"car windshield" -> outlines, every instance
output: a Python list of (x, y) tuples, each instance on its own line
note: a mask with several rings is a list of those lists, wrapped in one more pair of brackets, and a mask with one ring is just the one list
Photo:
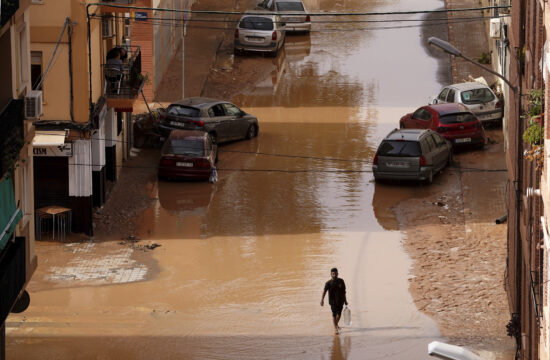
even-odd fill
[(198, 140), (180, 139), (169, 139), (166, 143), (163, 148), (162, 154), (164, 155), (168, 154), (181, 155), (200, 156), (204, 156), (204, 147), (203, 142)]
[(478, 119), (471, 113), (452, 113), (454, 114), (449, 114), (441, 116), (440, 116), (439, 120), (441, 124), (465, 123), (475, 121)]
[(200, 113), (199, 109), (194, 108), (175, 104), (171, 105), (167, 108), (167, 113), (170, 115), (180, 116), (193, 117), (199, 117)]
[(494, 100), (495, 98), (494, 94), (489, 89), (485, 88), (480, 88), (461, 92), (461, 97), (463, 104), (477, 104), (489, 102)]
[(277, 2), (277, 7), (279, 11), (297, 11), (302, 12), (300, 11), (305, 11), (302, 3), (300, 2)]
[(239, 26), (242, 28), (246, 29), (257, 30), (273, 30), (274, 26), (272, 20), (268, 18), (262, 17), (253, 17), (249, 16), (242, 19)]
[(416, 141), (390, 140), (384, 140), (380, 146), (377, 153), (379, 156), (402, 157), (417, 157), (421, 156), (421, 149), (419, 143)]

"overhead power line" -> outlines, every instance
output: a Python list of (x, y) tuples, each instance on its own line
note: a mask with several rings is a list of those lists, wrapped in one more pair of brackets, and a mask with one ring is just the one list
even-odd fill
[[(389, 11), (387, 12), (308, 12), (307, 14), (312, 17), (333, 16), (370, 16), (393, 15), (429, 14), (430, 13), (448, 13), (457, 12), (478, 11), (500, 9), (507, 9), (512, 6), (486, 6), (488, 7), (464, 8), (442, 9), (432, 10)], [(188, 14), (200, 14), (223, 15), (243, 15), (247, 12), (237, 11), (200, 10), (192, 10), (178, 9), (131, 6), (100, 2), (98, 3), (91, 3), (87, 5), (87, 9), (91, 6), (107, 6), (113, 8), (133, 10), (137, 10), (169, 12)], [(303, 16), (305, 13), (297, 13), (285, 12), (286, 17), (294, 15)], [(265, 12), (258, 12), (255, 14), (269, 15), (273, 15), (274, 12), (265, 10)]]

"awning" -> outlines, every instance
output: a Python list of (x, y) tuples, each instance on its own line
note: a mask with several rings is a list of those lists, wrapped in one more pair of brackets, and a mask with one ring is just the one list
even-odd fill
[(12, 236), (16, 226), (22, 217), (22, 211), (16, 207), (14, 193), (13, 182), (11, 177), (6, 176), (0, 182), (0, 250), (3, 250), (7, 242)]
[(65, 144), (66, 131), (35, 131), (35, 135), (32, 141), (32, 146), (57, 146)]

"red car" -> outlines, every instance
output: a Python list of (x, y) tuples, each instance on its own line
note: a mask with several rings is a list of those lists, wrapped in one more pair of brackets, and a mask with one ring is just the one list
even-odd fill
[(447, 103), (422, 106), (414, 112), (403, 116), (400, 120), (400, 128), (411, 128), (430, 129), (439, 133), (446, 139), (450, 141), (454, 146), (461, 145), (476, 145), (482, 147), (484, 146), (486, 139), (482, 125), (478, 119), (467, 107), (462, 104), (456, 103)]
[(205, 180), (209, 179), (213, 171), (214, 165), (217, 161), (218, 153), (217, 145), (213, 142), (210, 135), (206, 132), (195, 130), (172, 130), (162, 149), (158, 170), (158, 177), (161, 179), (182, 179)]

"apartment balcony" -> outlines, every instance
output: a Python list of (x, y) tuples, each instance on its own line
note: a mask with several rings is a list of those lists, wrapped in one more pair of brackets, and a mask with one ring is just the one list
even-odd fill
[(108, 106), (114, 108), (118, 111), (125, 112), (131, 112), (134, 102), (139, 95), (146, 81), (146, 75), (141, 74), (141, 53), (139, 47), (124, 47), (128, 52), (128, 59), (123, 61), (122, 64), (110, 63), (106, 63), (102, 65), (104, 77), (104, 97), (106, 98)]
[(11, 99), (9, 103), (2, 109), (0, 109), (0, 147), (4, 155), (0, 160), (0, 179), (5, 172), (13, 168), (21, 150), (24, 145), (24, 115), (23, 111), (24, 101), (20, 100)]
[[(126, 9), (122, 7), (118, 7), (105, 5), (102, 5), (101, 8), (102, 13), (126, 13), (131, 12)], [(101, 2), (106, 3), (112, 3), (113, 5), (122, 6), (126, 6), (135, 5), (136, 1), (137, 0), (104, 0)]]

